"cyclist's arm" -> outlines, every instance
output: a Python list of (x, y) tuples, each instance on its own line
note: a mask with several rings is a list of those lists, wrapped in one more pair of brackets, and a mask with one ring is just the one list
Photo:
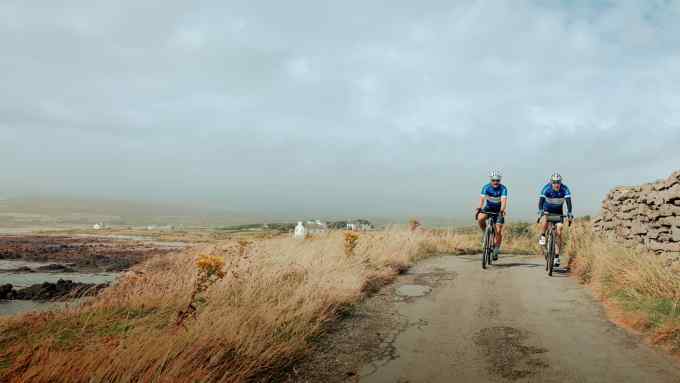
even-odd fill
[(508, 197), (507, 188), (504, 187), (502, 192), (501, 199), (501, 214), (505, 214), (507, 207), (508, 201)]
[(480, 193), (480, 198), (479, 209), (482, 210), (484, 206), (486, 198), (486, 186), (483, 186)]
[(573, 209), (572, 202), (572, 198), (567, 196), (566, 201), (568, 213), (570, 215), (572, 215)]
[(539, 212), (542, 212), (544, 209), (545, 197), (546, 196), (542, 195), (539, 197), (539, 201), (538, 206)]
[(565, 198), (569, 215), (572, 216), (573, 209), (571, 192), (570, 192), (569, 188), (564, 187), (566, 188), (566, 193)]

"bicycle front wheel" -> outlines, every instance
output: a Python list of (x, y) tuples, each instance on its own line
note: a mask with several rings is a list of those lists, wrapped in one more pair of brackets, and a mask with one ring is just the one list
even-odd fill
[(486, 269), (490, 254), (491, 238), (491, 231), (490, 227), (487, 226), (487, 227), (484, 233), (484, 244), (483, 251), (481, 255), (482, 267), (484, 269)]
[(493, 253), (495, 249), (495, 231), (492, 229), (490, 233), (489, 244), (489, 250), (487, 256), (487, 263), (490, 265), (494, 264), (493, 263)]

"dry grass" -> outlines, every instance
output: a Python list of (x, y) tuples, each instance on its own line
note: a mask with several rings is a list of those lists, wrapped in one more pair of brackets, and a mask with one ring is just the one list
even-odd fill
[[(424, 230), (429, 237), (428, 244), (434, 246), (433, 251), (440, 253), (471, 254), (479, 253), (482, 245), (482, 231), (476, 226), (468, 227), (443, 230)], [(519, 222), (506, 225), (504, 232), (503, 243), (501, 248), (502, 253), (511, 254), (534, 254), (538, 252), (539, 248), (537, 243), (538, 237), (537, 226), (527, 223)]]
[(624, 320), (640, 331), (650, 336), (654, 342), (667, 345), (675, 352), (680, 352), (680, 263), (672, 261), (671, 257), (635, 249), (627, 248), (608, 240), (603, 239), (593, 233), (589, 224), (584, 222), (574, 226), (566, 248), (573, 271), (582, 282), (591, 286), (602, 299), (615, 305), (634, 320)]
[[(322, 333), (326, 323), (337, 318), (341, 313), (419, 259), (440, 251), (465, 249), (467, 236), (458, 234), (434, 234), (421, 231), (392, 230), (360, 234), (350, 257), (346, 255), (343, 233), (333, 233), (303, 241), (279, 238), (251, 242), (224, 241), (184, 253), (155, 258), (127, 273), (119, 282), (91, 301), (80, 307), (61, 311), (29, 314), (0, 320), (0, 382), (74, 382), (113, 381), (136, 382), (187, 382), (191, 381), (236, 382), (271, 379), (309, 350), (309, 342)], [(209, 259), (213, 265), (216, 256), (225, 262), (225, 278), (213, 278), (206, 289), (199, 289), (201, 274), (196, 261)], [(196, 309), (190, 315), (180, 318), (189, 303)]]

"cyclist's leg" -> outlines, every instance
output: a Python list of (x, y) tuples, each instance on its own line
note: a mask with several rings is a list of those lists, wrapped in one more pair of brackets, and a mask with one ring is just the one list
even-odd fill
[(562, 239), (561, 241), (562, 235), (563, 223), (557, 223), (556, 226), (556, 238), (555, 245), (556, 243), (555, 249), (556, 257), (559, 256), (562, 244)]
[(539, 224), (541, 236), (545, 236), (545, 234), (548, 228), (548, 219), (544, 211), (544, 215), (541, 217), (540, 221), (540, 224)]
[(545, 246), (546, 237), (545, 239), (546, 232), (548, 228), (548, 219), (544, 212), (544, 215), (540, 218), (539, 225), (539, 233), (540, 231), (539, 238), (539, 245), (543, 246), (544, 244)]
[(488, 216), (484, 212), (480, 212), (477, 217), (477, 220), (478, 224), (482, 231), (484, 231), (486, 228), (486, 220)]
[(503, 230), (505, 222), (504, 218), (505, 218), (503, 215), (499, 215), (496, 221), (496, 248), (499, 249), (502, 243), (503, 235)]

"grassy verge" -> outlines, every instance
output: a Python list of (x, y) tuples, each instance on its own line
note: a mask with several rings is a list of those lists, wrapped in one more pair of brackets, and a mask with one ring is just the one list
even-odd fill
[[(54, 312), (36, 313), (0, 319), (0, 381), (13, 382), (33, 381), (68, 382), (102, 381), (163, 382), (241, 382), (251, 380), (266, 380), (304, 355), (309, 349), (309, 342), (322, 333), (324, 325), (418, 260), (436, 253), (472, 251), (465, 246), (480, 246), (467, 235), (450, 232), (436, 233), (425, 231), (388, 230), (362, 234), (351, 244), (343, 233), (336, 232), (302, 241), (285, 238), (274, 238), (255, 241), (221, 241), (181, 253), (154, 258), (130, 271), (116, 284), (83, 306)], [(201, 267), (206, 265), (211, 271), (207, 275)]]
[(624, 247), (608, 240), (603, 239), (593, 233), (589, 224), (584, 222), (573, 227), (566, 249), (567, 253), (571, 258), (572, 270), (582, 283), (591, 286), (599, 297), (611, 305), (614, 310), (622, 313), (618, 321), (642, 333), (655, 343), (670, 349), (672, 353), (680, 354), (680, 262), (673, 262), (669, 256)]

